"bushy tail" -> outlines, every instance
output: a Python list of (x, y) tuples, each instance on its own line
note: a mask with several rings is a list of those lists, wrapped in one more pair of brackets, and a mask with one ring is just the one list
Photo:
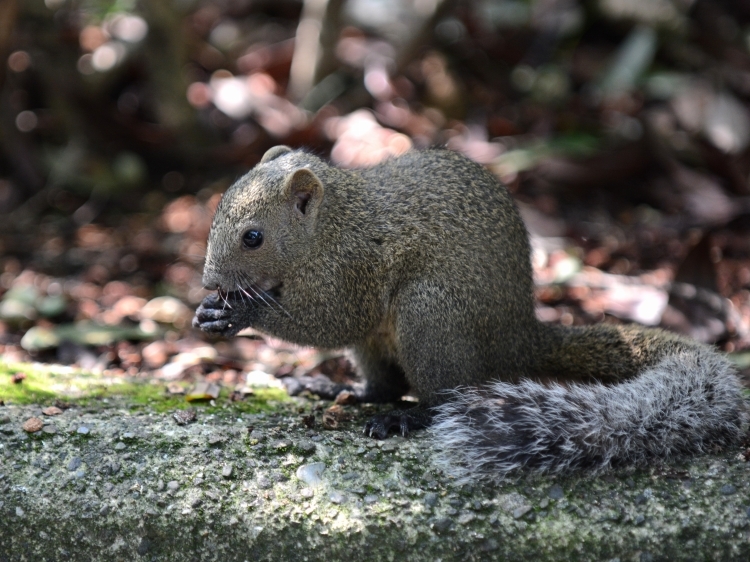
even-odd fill
[(731, 365), (724, 357), (708, 348), (697, 345), (664, 358), (632, 379), (610, 386), (600, 384), (544, 385), (527, 380), (514, 384), (496, 382), (485, 388), (453, 390), (449, 402), (437, 407), (436, 421), (430, 430), (440, 465), (445, 471), (465, 481), (481, 478), (499, 479), (508, 473), (522, 469), (548, 473), (563, 473), (581, 469), (595, 471), (621, 465), (644, 465), (650, 461), (699, 454), (732, 444), (741, 436), (743, 417), (739, 383)]

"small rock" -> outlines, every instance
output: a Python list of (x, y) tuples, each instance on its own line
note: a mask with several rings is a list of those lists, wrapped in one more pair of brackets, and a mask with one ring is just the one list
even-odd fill
[(53, 434), (57, 433), (57, 430), (55, 426), (49, 425), (47, 425), (43, 427), (42, 432), (46, 434)]
[(36, 417), (32, 417), (25, 421), (22, 426), (23, 430), (29, 433), (33, 433), (39, 431), (43, 428), (44, 424), (42, 420)]
[(549, 488), (547, 496), (551, 499), (556, 500), (562, 499), (564, 497), (564, 493), (560, 485), (555, 484)]
[(209, 446), (216, 446), (221, 445), (224, 441), (224, 437), (220, 435), (214, 434), (213, 434), (209, 436), (208, 441)]
[(452, 525), (452, 520), (449, 518), (441, 518), (434, 521), (432, 525), (433, 528), (436, 532), (441, 533), (448, 531)]
[(380, 448), (382, 452), (392, 452), (397, 450), (398, 448), (398, 444), (394, 441), (396, 440), (391, 439), (391, 440), (384, 442), (381, 448)]
[(312, 498), (314, 495), (314, 491), (309, 488), (302, 488), (300, 491), (301, 498), (302, 497), (306, 499)]
[(642, 525), (645, 521), (645, 516), (641, 515), (637, 515), (634, 520), (634, 524), (637, 526)]
[(63, 413), (63, 410), (55, 406), (49, 406), (51, 407), (44, 408), (42, 411), (43, 414), (47, 416), (55, 416), (59, 415)]
[(123, 433), (121, 437), (124, 440), (131, 440), (135, 439), (135, 434), (132, 432), (125, 432), (127, 433)]
[(75, 456), (71, 458), (66, 468), (70, 471), (74, 471), (78, 469), (81, 465), (82, 461), (80, 457)]
[(302, 454), (307, 455), (314, 453), (316, 450), (316, 445), (313, 441), (303, 440), (298, 443), (297, 448)]
[(325, 463), (319, 462), (300, 466), (296, 472), (297, 479), (298, 478), (309, 486), (314, 487), (319, 486), (322, 482), (322, 474), (326, 468)]
[(23, 517), (25, 514), (24, 510), (20, 507), (17, 506), (15, 510), (16, 516), (19, 517)]
[(532, 506), (521, 506), (512, 511), (512, 515), (514, 519), (519, 519), (524, 516), (532, 510)]
[(364, 502), (367, 504), (373, 504), (377, 502), (379, 498), (375, 495), (366, 495), (364, 498)]
[(149, 550), (151, 545), (150, 540), (146, 537), (142, 537), (142, 538), (137, 548), (137, 552), (139, 556), (145, 556)]
[(438, 496), (435, 492), (430, 492), (424, 495), (424, 504), (430, 507), (434, 507), (437, 505), (438, 501)]
[(337, 504), (341, 504), (345, 502), (346, 498), (345, 494), (339, 491), (334, 491), (330, 494), (329, 498), (332, 503)]
[(486, 541), (480, 545), (480, 550), (485, 552), (489, 552), (494, 551), (499, 549), (499, 543), (494, 539), (491, 538)]
[(192, 422), (196, 421), (197, 417), (196, 411), (192, 409), (188, 409), (186, 410), (179, 410), (173, 413), (173, 418), (178, 425), (185, 425)]
[(117, 442), (114, 447), (115, 450), (120, 451), (126, 449), (127, 445), (124, 443), (120, 441), (121, 442)]
[(87, 435), (90, 433), (90, 429), (86, 426), (80, 426), (76, 431), (78, 434), (83, 435)]
[(172, 480), (167, 483), (166, 486), (168, 490), (176, 491), (179, 489), (180, 485), (176, 480)]
[(258, 487), (261, 489), (268, 489), (272, 488), (273, 484), (272, 483), (266, 476), (262, 475), (260, 475), (257, 479)]
[(737, 492), (736, 491), (736, 487), (735, 486), (730, 484), (725, 484), (727, 485), (722, 486), (719, 492), (723, 495), (732, 495)]
[(196, 508), (202, 505), (203, 501), (202, 497), (198, 496), (193, 499), (190, 504), (192, 508)]
[(476, 518), (475, 514), (471, 513), (464, 513), (458, 517), (458, 523), (462, 525), (468, 524)]
[(227, 479), (231, 478), (233, 470), (233, 466), (232, 464), (228, 464), (223, 467), (222, 472), (222, 476), (226, 479)]

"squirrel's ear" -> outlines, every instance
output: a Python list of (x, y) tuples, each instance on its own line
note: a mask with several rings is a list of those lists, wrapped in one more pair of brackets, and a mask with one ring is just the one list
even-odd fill
[(324, 188), (317, 176), (310, 170), (306, 168), (295, 170), (288, 178), (285, 190), (289, 201), (293, 205), (295, 213), (301, 217), (314, 213), (323, 197)]
[(282, 155), (293, 151), (290, 147), (284, 145), (280, 145), (271, 148), (267, 150), (261, 159), (260, 164), (263, 164), (275, 159)]

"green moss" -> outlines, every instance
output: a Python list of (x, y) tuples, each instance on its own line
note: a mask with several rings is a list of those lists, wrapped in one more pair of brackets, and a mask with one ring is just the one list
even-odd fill
[[(134, 410), (145, 409), (159, 413), (194, 407), (204, 408), (207, 413), (221, 414), (256, 413), (274, 410), (289, 399), (285, 391), (277, 388), (259, 388), (244, 401), (233, 402), (229, 400), (231, 392), (228, 388), (222, 388), (218, 398), (211, 402), (187, 402), (184, 396), (168, 394), (165, 383), (148, 379), (131, 379), (93, 374), (62, 366), (51, 366), (31, 364), (13, 364), (0, 362), (0, 398), (8, 403), (49, 405), (57, 399), (81, 406), (104, 406), (104, 400), (114, 399), (120, 407), (124, 401), (126, 406)], [(21, 383), (12, 383), (12, 375), (20, 372), (27, 376)]]
[[(9, 402), (20, 404), (45, 403), (52, 401), (59, 396), (50, 386), (50, 377), (28, 365), (13, 365), (0, 363), (0, 399)], [(26, 376), (21, 383), (13, 383), (11, 377), (19, 372)]]

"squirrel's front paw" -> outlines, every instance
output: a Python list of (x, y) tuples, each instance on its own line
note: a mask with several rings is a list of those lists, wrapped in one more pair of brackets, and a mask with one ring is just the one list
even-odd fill
[(208, 333), (230, 337), (235, 335), (244, 327), (236, 320), (236, 313), (231, 304), (226, 300), (220, 297), (216, 292), (204, 298), (198, 308), (192, 322), (193, 327), (199, 328), (203, 331)]

